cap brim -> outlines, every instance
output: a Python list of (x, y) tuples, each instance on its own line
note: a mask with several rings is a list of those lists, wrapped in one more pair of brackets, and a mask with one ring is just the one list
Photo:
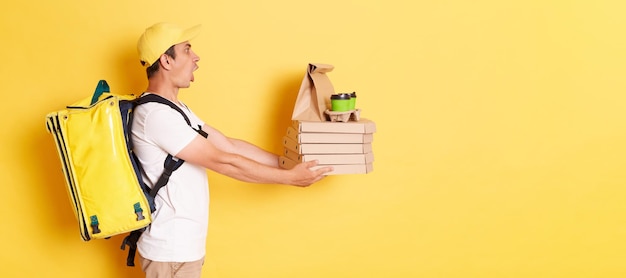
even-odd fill
[(186, 41), (189, 41), (195, 38), (200, 33), (202, 25), (200, 24), (195, 26), (194, 26), (187, 29), (182, 33), (179, 43)]

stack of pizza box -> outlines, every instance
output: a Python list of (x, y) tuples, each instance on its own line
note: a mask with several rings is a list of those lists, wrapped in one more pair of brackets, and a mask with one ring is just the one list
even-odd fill
[(286, 169), (290, 169), (301, 162), (317, 160), (319, 165), (312, 169), (327, 166), (332, 166), (334, 170), (327, 175), (354, 174), (364, 174), (372, 172), (374, 157), (372, 149), (373, 135), (376, 131), (376, 126), (373, 121), (362, 118), (357, 121), (337, 122), (304, 121), (293, 120), (292, 125), (287, 128), (286, 135), (282, 138), (284, 151), (279, 160), (280, 166)]

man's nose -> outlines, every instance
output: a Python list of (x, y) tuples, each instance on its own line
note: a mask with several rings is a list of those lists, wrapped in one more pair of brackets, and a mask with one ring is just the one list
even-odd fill
[(193, 55), (193, 60), (194, 62), (198, 62), (200, 59), (200, 58), (196, 53), (192, 51)]

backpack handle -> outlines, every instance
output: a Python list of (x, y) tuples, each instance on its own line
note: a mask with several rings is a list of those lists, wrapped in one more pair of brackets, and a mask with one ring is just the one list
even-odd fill
[(111, 92), (108, 84), (105, 80), (100, 80), (96, 88), (91, 101), (91, 105), (95, 104), (99, 99), (102, 94), (106, 92), (107, 93)]

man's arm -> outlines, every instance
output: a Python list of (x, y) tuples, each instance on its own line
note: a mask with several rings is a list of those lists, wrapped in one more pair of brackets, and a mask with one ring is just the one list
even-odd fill
[[(260, 183), (287, 184), (299, 186), (307, 186), (322, 179), (325, 173), (332, 171), (332, 167), (323, 167), (314, 171), (308, 168), (318, 165), (316, 161), (304, 162), (289, 170), (267, 165), (249, 158), (241, 154), (234, 152), (225, 151), (220, 148), (210, 140), (199, 135), (175, 156), (191, 163), (197, 164), (216, 172), (245, 182)], [(218, 144), (224, 144), (224, 141), (218, 141)], [(210, 137), (216, 134), (209, 134)]]
[(262, 149), (257, 146), (243, 140), (227, 137), (218, 130), (211, 127), (205, 124), (202, 129), (209, 134), (207, 139), (212, 142), (215, 146), (224, 151), (241, 155), (266, 165), (274, 167), (278, 167), (278, 156)]

